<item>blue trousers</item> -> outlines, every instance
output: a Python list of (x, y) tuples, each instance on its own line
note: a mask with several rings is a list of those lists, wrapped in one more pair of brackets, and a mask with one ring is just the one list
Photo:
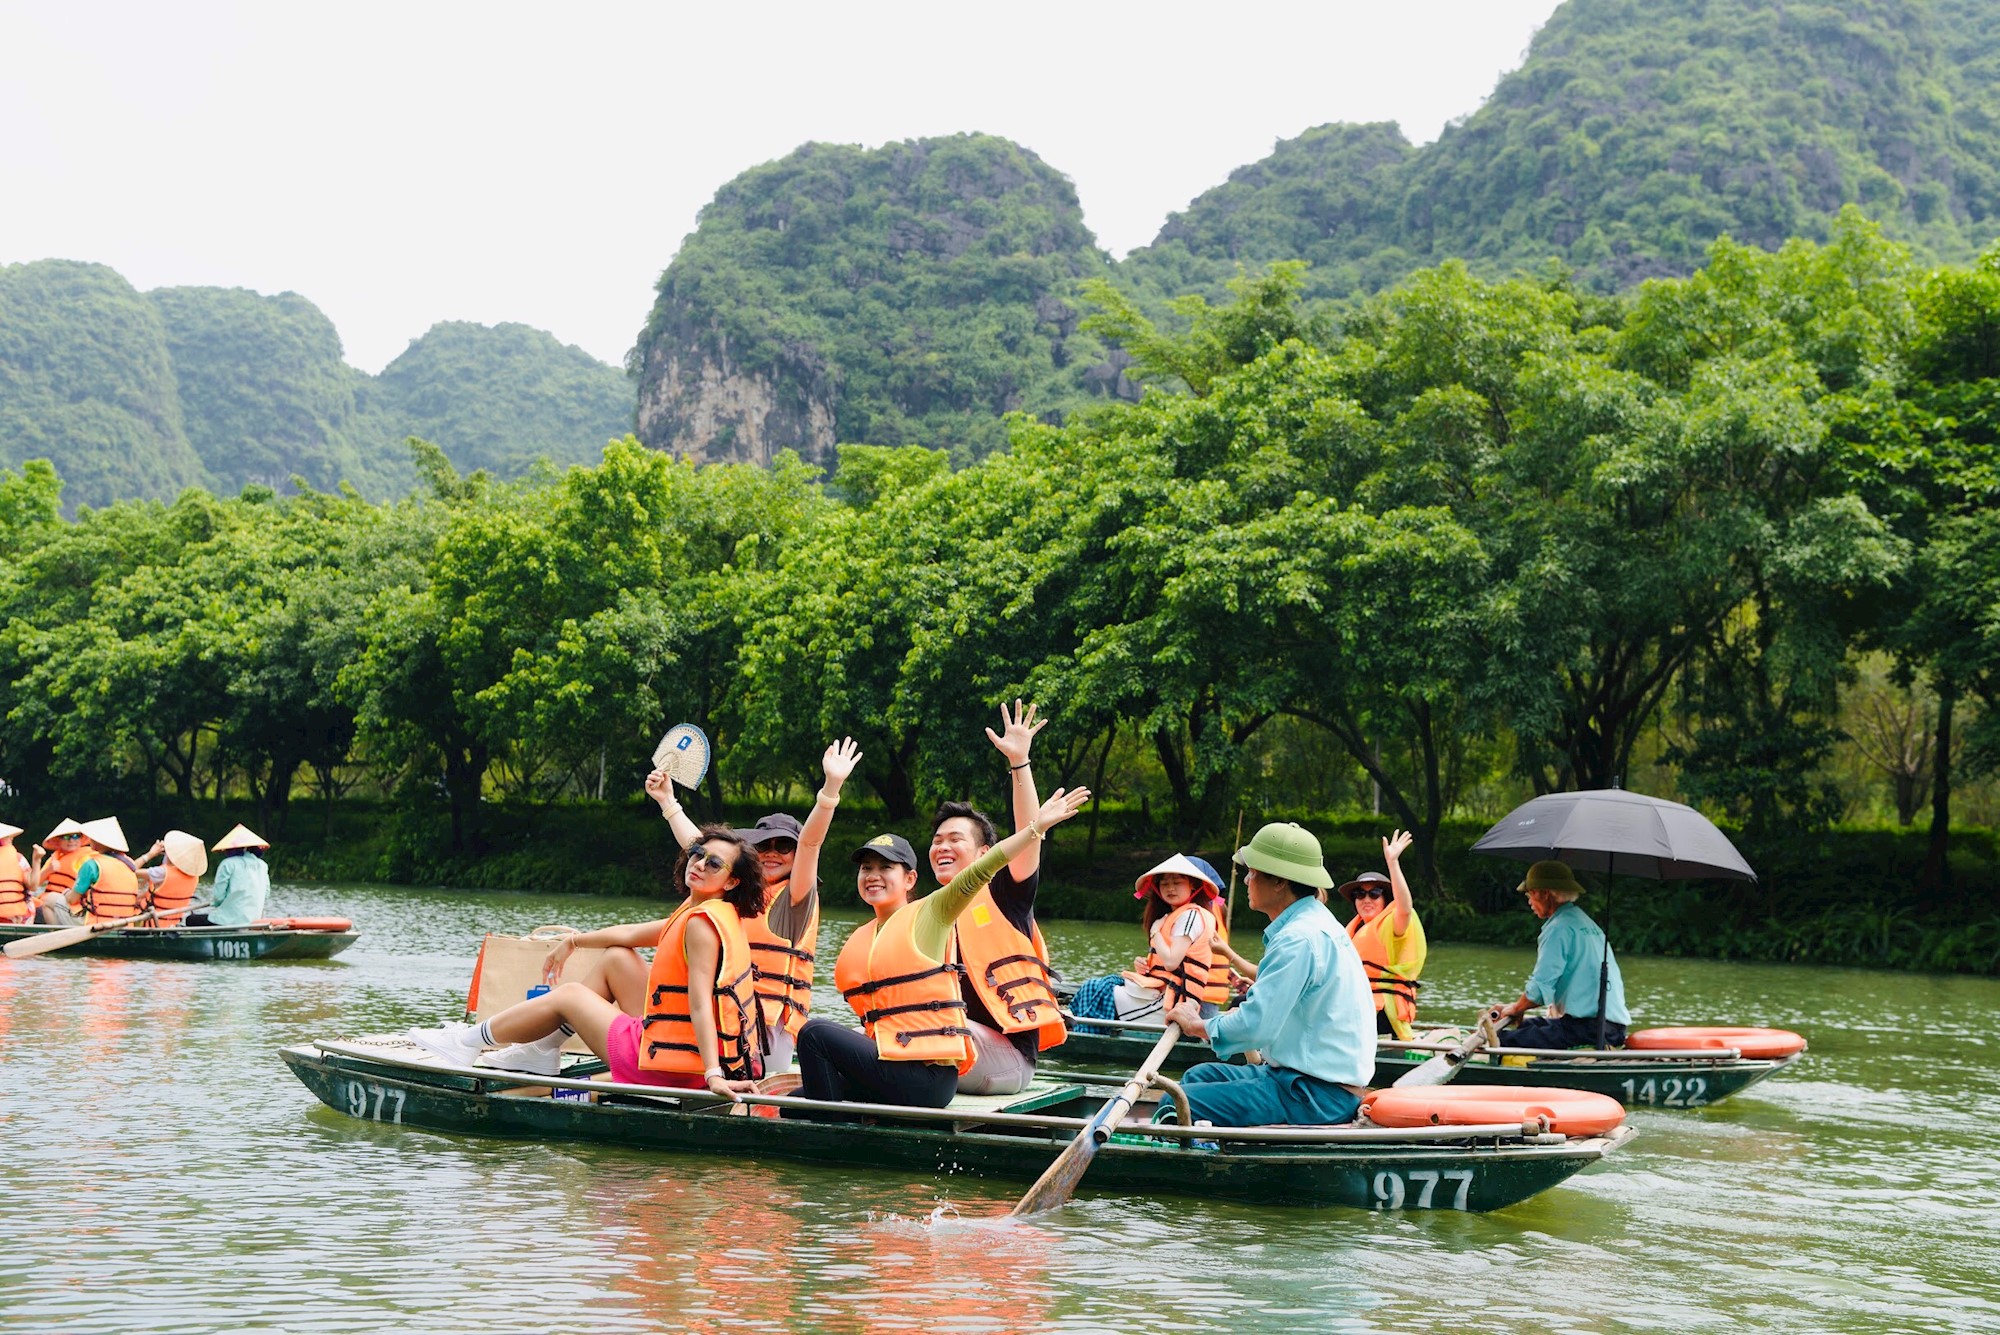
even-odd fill
[[(1347, 1123), (1354, 1118), (1360, 1099), (1342, 1086), (1295, 1071), (1277, 1067), (1202, 1063), (1190, 1069), (1181, 1079), (1194, 1119), (1222, 1126), (1250, 1126), (1284, 1124), (1315, 1125)], [(1171, 1116), (1172, 1101), (1163, 1102), (1156, 1121)]]
[[(1518, 1027), (1500, 1031), (1501, 1046), (1512, 1047), (1563, 1049), (1575, 1047), (1595, 1047), (1599, 1023), (1596, 1016), (1583, 1017), (1566, 1015), (1561, 1017), (1540, 1016), (1522, 1020)], [(1605, 1041), (1608, 1047), (1622, 1047), (1626, 1036), (1626, 1025), (1607, 1021), (1605, 1025)]]

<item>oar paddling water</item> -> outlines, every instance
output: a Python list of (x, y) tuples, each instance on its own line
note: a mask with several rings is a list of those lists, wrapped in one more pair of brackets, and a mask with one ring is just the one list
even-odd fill
[(97, 924), (85, 924), (10, 942), (3, 948), (6, 957), (19, 958), (48, 953), (78, 944), (100, 933), (136, 924), (154, 916), (152, 911), (134, 916)]
[(1181, 1035), (1178, 1025), (1169, 1023), (1148, 1057), (1122, 1089), (1098, 1111), (1009, 1213), (1015, 1219), (1054, 1210), (1066, 1203), (1103, 1143), (1107, 1141), (1119, 1120), (1135, 1104), (1142, 1090), (1164, 1061)]

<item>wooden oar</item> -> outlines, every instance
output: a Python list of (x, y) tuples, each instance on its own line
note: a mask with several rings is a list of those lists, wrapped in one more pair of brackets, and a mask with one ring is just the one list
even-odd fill
[(1393, 1087), (1408, 1087), (1440, 1085), (1450, 1082), (1468, 1058), (1495, 1040), (1496, 1035), (1489, 1014), (1482, 1012), (1480, 1021), (1475, 1025), (1473, 1032), (1453, 1048), (1436, 1054), (1395, 1081)]
[(1145, 1061), (1113, 1098), (1098, 1111), (1009, 1213), (1014, 1217), (1025, 1217), (1058, 1208), (1067, 1202), (1101, 1145), (1108, 1140), (1112, 1129), (1135, 1102), (1148, 1080), (1159, 1068), (1181, 1035), (1178, 1025), (1169, 1023)]
[(154, 915), (150, 912), (99, 924), (85, 924), (9, 942), (3, 949), (7, 957), (18, 958), (43, 954), (62, 949), (88, 939), (97, 933), (136, 924)]

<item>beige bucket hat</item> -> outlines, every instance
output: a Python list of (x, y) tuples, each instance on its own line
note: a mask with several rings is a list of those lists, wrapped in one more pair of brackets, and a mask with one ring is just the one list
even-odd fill
[(101, 847), (121, 853), (130, 853), (129, 845), (116, 816), (108, 816), (84, 823), (80, 828), (85, 837)]
[(242, 849), (269, 849), (269, 842), (239, 823), (214, 844), (212, 851), (219, 853)]
[(163, 837), (165, 859), (177, 869), (190, 876), (199, 877), (208, 870), (208, 857), (206, 848), (196, 836), (180, 830), (168, 830)]

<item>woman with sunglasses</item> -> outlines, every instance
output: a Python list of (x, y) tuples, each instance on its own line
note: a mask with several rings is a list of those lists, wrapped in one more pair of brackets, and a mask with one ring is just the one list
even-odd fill
[(1338, 887), (1338, 892), (1352, 904), (1356, 913), (1346, 926), (1367, 971), (1377, 1013), (1377, 1032), (1404, 1039), (1411, 1038), (1416, 1011), (1416, 994), (1427, 951), (1424, 929), (1414, 909), (1412, 895), (1399, 860), (1414, 838), (1409, 832), (1397, 830), (1381, 842), (1388, 875), (1369, 871)]
[[(766, 893), (760, 865), (751, 847), (729, 828), (709, 825), (679, 858), (675, 876), (688, 895), (668, 918), (571, 934), (558, 942), (545, 963), (545, 975), (553, 984), (574, 948), (601, 947), (606, 952), (584, 978), (503, 1010), (483, 1022), (408, 1031), (411, 1042), (454, 1063), (555, 1075), (564, 1042), (577, 1035), (609, 1066), (613, 1081), (709, 1091), (724, 1096), (754, 1091), (762, 1065), (750, 953), (742, 922), (763, 912)], [(656, 948), (651, 966), (636, 951), (649, 945)]]

